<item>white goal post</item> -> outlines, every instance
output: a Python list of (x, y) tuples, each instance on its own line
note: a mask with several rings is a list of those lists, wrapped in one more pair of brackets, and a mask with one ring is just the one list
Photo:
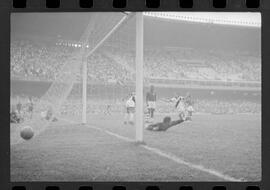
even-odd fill
[[(143, 12), (137, 12), (135, 16), (136, 16), (136, 58), (136, 94), (136, 116), (135, 120), (136, 126), (136, 142), (143, 142), (143, 127), (144, 123), (143, 110), (143, 72), (143, 17)], [(82, 58), (82, 69), (83, 67), (82, 76), (82, 84), (82, 124), (86, 124), (87, 122), (87, 66), (87, 57), (94, 53), (119, 27), (130, 17), (133, 16), (133, 13), (124, 13), (122, 14), (126, 14), (104, 37), (99, 41), (91, 51), (87, 52), (85, 52)]]
[(138, 12), (137, 14), (136, 12), (136, 141), (139, 142), (143, 142), (143, 132), (144, 120), (143, 113), (144, 115), (143, 108), (143, 79), (144, 75), (143, 64), (143, 20), (143, 14), (142, 12)]

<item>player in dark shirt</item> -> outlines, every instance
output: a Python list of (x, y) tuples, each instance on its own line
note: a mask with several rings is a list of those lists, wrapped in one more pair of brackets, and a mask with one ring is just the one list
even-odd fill
[(151, 124), (147, 126), (146, 127), (145, 129), (152, 131), (165, 131), (172, 127), (177, 125), (185, 121), (180, 117), (180, 119), (173, 121), (171, 121), (171, 118), (167, 116), (168, 117), (166, 117), (162, 120), (164, 121), (159, 123), (153, 124)]

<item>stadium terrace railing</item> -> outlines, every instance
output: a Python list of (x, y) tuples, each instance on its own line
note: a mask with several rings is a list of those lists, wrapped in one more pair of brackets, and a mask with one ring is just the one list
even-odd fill
[[(232, 81), (210, 80), (202, 80), (182, 79), (178, 79), (158, 78), (146, 78), (147, 82), (148, 83), (163, 87), (181, 87), (188, 88), (186, 87), (193, 88), (218, 88), (222, 89), (249, 90), (260, 90), (261, 88), (261, 82), (255, 81)], [(34, 77), (27, 77), (27, 78), (19, 76), (12, 76), (10, 80), (23, 81), (48, 82), (50, 83), (54, 80), (42, 79)], [(115, 84), (109, 81), (104, 81), (92, 80), (94, 81), (89, 81), (89, 84)], [(129, 81), (130, 82), (126, 81), (127, 85), (134, 85), (133, 83)], [(117, 81), (115, 83), (119, 84)]]

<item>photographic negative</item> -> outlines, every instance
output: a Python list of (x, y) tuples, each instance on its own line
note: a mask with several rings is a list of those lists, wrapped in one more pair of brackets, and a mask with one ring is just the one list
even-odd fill
[(10, 78), (11, 83), (10, 96), (10, 169), (12, 182), (23, 181), (203, 181), (261, 181), (261, 13), (185, 12), (112, 12), (67, 13), (11, 13)]

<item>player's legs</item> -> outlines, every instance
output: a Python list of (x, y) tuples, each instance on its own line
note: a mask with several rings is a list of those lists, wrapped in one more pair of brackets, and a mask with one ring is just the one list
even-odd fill
[(145, 126), (146, 131), (147, 130), (154, 131), (159, 131), (160, 130), (159, 125), (161, 125), (161, 123), (157, 123), (155, 124), (149, 124)]
[(192, 112), (188, 111), (187, 113), (186, 120), (191, 121), (192, 119), (191, 118)]
[(179, 111), (178, 113), (180, 118), (185, 119), (187, 119), (185, 117), (185, 113), (183, 111)]
[(134, 123), (134, 118), (135, 108), (133, 107), (129, 107), (128, 106), (127, 111), (125, 115), (125, 119), (124, 124), (127, 124), (128, 123), (133, 125)]
[(31, 106), (29, 109), (30, 119), (32, 119), (33, 113), (33, 108)]
[(193, 107), (192, 106), (188, 106), (187, 111), (187, 119), (191, 121), (193, 119), (191, 119), (193, 111)]
[(129, 124), (132, 124), (133, 126), (134, 122), (134, 114), (135, 113), (131, 112), (129, 114)]
[(107, 111), (109, 115), (111, 115), (112, 109), (111, 110), (111, 106), (110, 104), (107, 108)]
[(127, 124), (129, 119), (129, 108), (126, 108), (126, 112), (124, 118), (124, 124)]
[(151, 119), (152, 117), (152, 109), (149, 105), (148, 107), (148, 114)]
[(150, 113), (149, 117), (150, 115), (149, 120), (150, 122), (154, 122), (154, 113), (153, 108), (150, 108)]
[(153, 125), (151, 125), (147, 124), (146, 126), (145, 124), (145, 129), (148, 130), (153, 130)]
[(151, 118), (154, 118), (154, 113), (155, 109), (153, 107), (151, 110)]
[(150, 109), (149, 104), (147, 108), (146, 122), (152, 123), (150, 122), (152, 122), (151, 119), (152, 119), (151, 114), (151, 107)]
[(150, 119), (152, 123), (154, 119), (155, 106), (156, 108), (155, 102), (151, 101), (152, 102), (148, 102), (149, 105)]

